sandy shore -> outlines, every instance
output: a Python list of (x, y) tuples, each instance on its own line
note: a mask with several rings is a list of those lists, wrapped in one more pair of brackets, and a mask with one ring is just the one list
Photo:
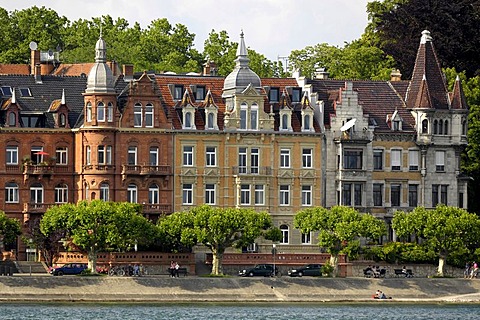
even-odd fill
[(115, 302), (318, 302), (365, 301), (378, 302), (371, 297), (378, 288), (393, 298), (383, 302), (414, 302), (437, 303), (443, 302), (456, 303), (480, 303), (480, 281), (463, 279), (412, 279), (398, 278), (376, 279), (352, 278), (313, 278), (309, 277), (297, 278), (282, 277), (278, 278), (245, 278), (229, 277), (225, 278), (191, 277), (170, 278), (165, 276), (150, 276), (137, 278), (125, 277), (90, 277), (68, 276), (63, 277), (14, 275), (13, 277), (0, 277), (0, 301), (79, 301), (92, 302), (96, 301)]

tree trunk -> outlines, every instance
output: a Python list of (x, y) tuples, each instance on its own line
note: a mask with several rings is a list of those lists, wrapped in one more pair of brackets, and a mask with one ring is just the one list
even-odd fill
[(330, 264), (332, 265), (333, 269), (332, 275), (333, 277), (337, 277), (338, 271), (338, 254), (332, 254), (330, 258)]
[(213, 249), (212, 250), (213, 257), (212, 266), (212, 270), (211, 274), (214, 275), (223, 275), (222, 261), (223, 259), (223, 250)]
[(444, 269), (446, 261), (446, 256), (440, 255), (439, 258), (439, 262), (438, 266), (437, 275), (443, 277), (444, 275)]
[(96, 267), (97, 253), (96, 248), (92, 246), (88, 252), (87, 254), (88, 260), (88, 269), (92, 270), (91, 271), (91, 273), (96, 273)]

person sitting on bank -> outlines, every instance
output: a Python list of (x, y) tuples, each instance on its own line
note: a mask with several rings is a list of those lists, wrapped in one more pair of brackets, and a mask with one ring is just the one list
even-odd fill
[(175, 276), (175, 267), (176, 263), (172, 260), (171, 259), (170, 268), (169, 266), (170, 276), (173, 277)]
[(179, 269), (180, 267), (178, 263), (176, 262), (175, 261), (174, 274), (175, 272), (175, 277), (177, 277), (178, 279), (179, 275)]
[(402, 270), (402, 274), (404, 274), (404, 276), (410, 278), (408, 277), (412, 277), (411, 271), (410, 273), (406, 268), (406, 266), (403, 266)]

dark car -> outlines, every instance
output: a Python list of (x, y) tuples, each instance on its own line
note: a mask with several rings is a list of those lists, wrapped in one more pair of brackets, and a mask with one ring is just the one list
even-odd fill
[(288, 275), (292, 277), (296, 277), (296, 276), (300, 277), (305, 276), (321, 276), (322, 274), (321, 269), (322, 265), (320, 264), (308, 264), (301, 267), (293, 269), (289, 271), (288, 270)]
[(68, 263), (60, 267), (55, 267), (50, 270), (50, 273), (55, 276), (56, 275), (60, 276), (65, 275), (74, 275), (81, 274), (86, 268), (87, 270), (87, 264), (83, 263)]
[(258, 264), (256, 266), (239, 271), (239, 276), (247, 276), (251, 277), (256, 276), (263, 276), (267, 277), (268, 276), (273, 276), (274, 274), (273, 270), (275, 269), (275, 275), (279, 275), (278, 268), (276, 267), (274, 268), (273, 264)]

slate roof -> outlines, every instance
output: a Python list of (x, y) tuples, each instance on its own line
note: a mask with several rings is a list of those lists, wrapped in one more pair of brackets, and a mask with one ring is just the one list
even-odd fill
[[(71, 127), (77, 122), (79, 115), (83, 113), (84, 98), (82, 94), (85, 90), (86, 86), (86, 77), (63, 77), (47, 75), (42, 77), (42, 83), (37, 83), (33, 75), (0, 75), (0, 86), (9, 86), (15, 89), (16, 102), (21, 108), (21, 112), (30, 113), (45, 113), (47, 117), (46, 127), (53, 128), (53, 117), (48, 112), (53, 101), (61, 99), (63, 88), (65, 91), (66, 104), (70, 111), (68, 120)], [(22, 97), (18, 88), (29, 88), (31, 93), (31, 97)], [(2, 104), (7, 100), (11, 98), (10, 96), (0, 96), (0, 100)]]

